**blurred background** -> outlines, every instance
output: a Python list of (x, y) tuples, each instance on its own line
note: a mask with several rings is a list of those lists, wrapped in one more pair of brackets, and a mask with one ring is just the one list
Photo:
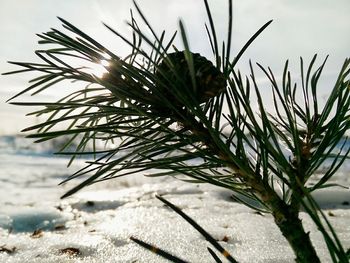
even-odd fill
[[(315, 0), (307, 1), (299, 0), (291, 1), (269, 0), (264, 1), (250, 0), (235, 0), (234, 8), (233, 56), (251, 35), (261, 26), (270, 19), (275, 20), (247, 51), (239, 66), (244, 73), (248, 74), (248, 61), (258, 62), (265, 66), (270, 66), (277, 76), (282, 73), (284, 61), (289, 59), (291, 67), (295, 69), (295, 77), (299, 78), (299, 57), (302, 56), (307, 63), (316, 52), (319, 56), (319, 64), (329, 54), (330, 56), (320, 86), (320, 95), (325, 98), (345, 58), (349, 57), (350, 37), (350, 24), (348, 14), (350, 7), (350, 1), (346, 0), (331, 1), (327, 0)], [(45, 32), (52, 28), (62, 29), (57, 16), (64, 18), (98, 40), (120, 56), (126, 55), (131, 50), (102, 25), (102, 21), (126, 36), (131, 36), (131, 32), (126, 24), (126, 20), (130, 19), (130, 8), (135, 9), (131, 0), (77, 0), (73, 1), (37, 0), (26, 1), (0, 0), (0, 73), (18, 69), (6, 61), (37, 61), (33, 51), (42, 48), (37, 43), (38, 37), (34, 34)], [(138, 0), (138, 4), (157, 31), (166, 30), (169, 37), (172, 32), (178, 29), (178, 22), (180, 18), (184, 21), (190, 40), (190, 46), (192, 50), (208, 57), (212, 57), (209, 42), (206, 35), (204, 24), (207, 20), (203, 1), (197, 0)], [(7, 76), (0, 76), (0, 135), (16, 134), (29, 125), (39, 121), (33, 117), (23, 116), (32, 110), (28, 108), (8, 105), (5, 101), (28, 86), (27, 82), (32, 76), (25, 74)], [(228, 1), (211, 1), (210, 2), (218, 34), (222, 39), (226, 39)], [(67, 87), (58, 87), (39, 96), (34, 100), (45, 100), (58, 98)]]

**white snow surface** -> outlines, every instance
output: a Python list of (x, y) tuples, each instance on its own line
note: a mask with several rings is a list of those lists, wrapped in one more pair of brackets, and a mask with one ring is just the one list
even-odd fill
[[(69, 159), (18, 151), (14, 152), (0, 151), (0, 263), (29, 262), (37, 263), (62, 262), (168, 262), (131, 241), (129, 237), (133, 236), (162, 248), (189, 262), (214, 262), (207, 250), (211, 245), (190, 225), (156, 198), (155, 194), (161, 195), (179, 207), (195, 220), (220, 242), (239, 262), (294, 262), (293, 252), (275, 225), (270, 215), (257, 213), (248, 207), (233, 201), (230, 191), (206, 184), (191, 184), (171, 178), (149, 178), (140, 173), (96, 184), (85, 189), (69, 198), (61, 200), (60, 196), (80, 181), (76, 180), (62, 186), (57, 184), (84, 164), (80, 160), (68, 169), (64, 168)], [(341, 188), (330, 188), (317, 193), (315, 197), (328, 216), (345, 248), (350, 248), (350, 190)], [(322, 236), (307, 214), (301, 214), (305, 228), (311, 232), (311, 237), (322, 262), (331, 262)], [(349, 187), (348, 168), (344, 167), (332, 180)], [(63, 252), (68, 248), (77, 249), (77, 254)]]

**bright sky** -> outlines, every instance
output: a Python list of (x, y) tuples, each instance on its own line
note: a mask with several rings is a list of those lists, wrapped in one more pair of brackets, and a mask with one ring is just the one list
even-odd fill
[[(350, 0), (328, 0), (267, 0), (263, 1), (255, 0), (234, 0), (234, 16), (233, 55), (257, 29), (270, 19), (275, 20), (250, 48), (241, 61), (240, 67), (247, 73), (247, 61), (259, 62), (266, 66), (271, 66), (277, 76), (282, 72), (284, 61), (289, 58), (293, 68), (298, 69), (299, 56), (303, 56), (307, 62), (315, 53), (319, 54), (319, 63), (328, 53), (330, 57), (324, 75), (322, 94), (326, 94), (341, 65), (345, 58), (350, 56), (350, 20), (348, 15), (350, 10)], [(69, 21), (104, 44), (117, 54), (123, 56), (129, 51), (101, 23), (101, 20), (125, 35), (130, 36), (130, 31), (125, 24), (129, 17), (129, 9), (133, 7), (132, 0), (59, 0), (33, 0), (29, 1), (11, 0), (0, 0), (0, 73), (16, 69), (5, 61), (30, 61), (37, 60), (34, 55), (34, 50), (39, 48), (35, 34), (47, 31), (51, 28), (61, 28), (57, 15)], [(210, 47), (206, 37), (204, 25), (207, 21), (203, 1), (199, 0), (139, 0), (138, 3), (156, 30), (166, 29), (170, 34), (178, 28), (178, 19), (183, 18), (189, 36), (191, 49), (206, 56), (210, 56)], [(5, 101), (19, 91), (27, 87), (28, 75), (23, 74), (11, 76), (0, 76), (0, 134), (17, 133), (35, 120), (29, 117), (23, 115), (32, 109), (7, 105)], [(219, 36), (224, 37), (227, 29), (227, 1), (221, 0), (209, 0)], [(56, 90), (47, 96), (60, 93)], [(295, 70), (295, 76), (299, 77), (299, 72)]]

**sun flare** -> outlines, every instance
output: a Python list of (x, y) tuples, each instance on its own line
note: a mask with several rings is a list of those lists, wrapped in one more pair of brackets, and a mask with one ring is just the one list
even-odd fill
[(99, 63), (95, 63), (90, 66), (89, 69), (90, 73), (94, 75), (99, 78), (102, 78), (104, 74), (108, 72), (107, 68), (108, 68), (110, 64), (108, 60), (104, 59), (101, 59)]

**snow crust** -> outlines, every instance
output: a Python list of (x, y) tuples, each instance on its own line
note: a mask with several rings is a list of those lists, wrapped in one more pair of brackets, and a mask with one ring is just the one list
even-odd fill
[[(169, 178), (154, 179), (138, 174), (94, 185), (67, 199), (59, 200), (62, 194), (75, 185), (77, 181), (61, 186), (56, 185), (82, 165), (82, 161), (78, 161), (69, 169), (64, 168), (68, 160), (64, 158), (54, 158), (48, 155), (18, 153), (7, 150), (0, 153), (0, 262), (12, 263), (19, 262), (48, 263), (53, 262), (167, 262), (158, 256), (140, 247), (129, 239), (133, 236), (156, 245), (189, 262), (213, 262), (207, 250), (208, 242), (185, 221), (155, 198), (155, 194), (159, 194), (179, 207), (194, 219), (218, 240), (239, 262), (293, 262), (294, 257), (290, 248), (275, 225), (271, 216), (260, 214), (234, 201), (229, 191), (205, 184), (192, 184)], [(346, 248), (350, 248), (350, 190), (338, 187), (324, 190), (314, 195), (329, 218)], [(302, 213), (302, 218), (306, 229), (310, 231), (313, 242), (323, 262), (331, 262), (322, 236), (307, 215)], [(342, 170), (334, 179), (337, 183), (349, 186), (348, 170)]]

